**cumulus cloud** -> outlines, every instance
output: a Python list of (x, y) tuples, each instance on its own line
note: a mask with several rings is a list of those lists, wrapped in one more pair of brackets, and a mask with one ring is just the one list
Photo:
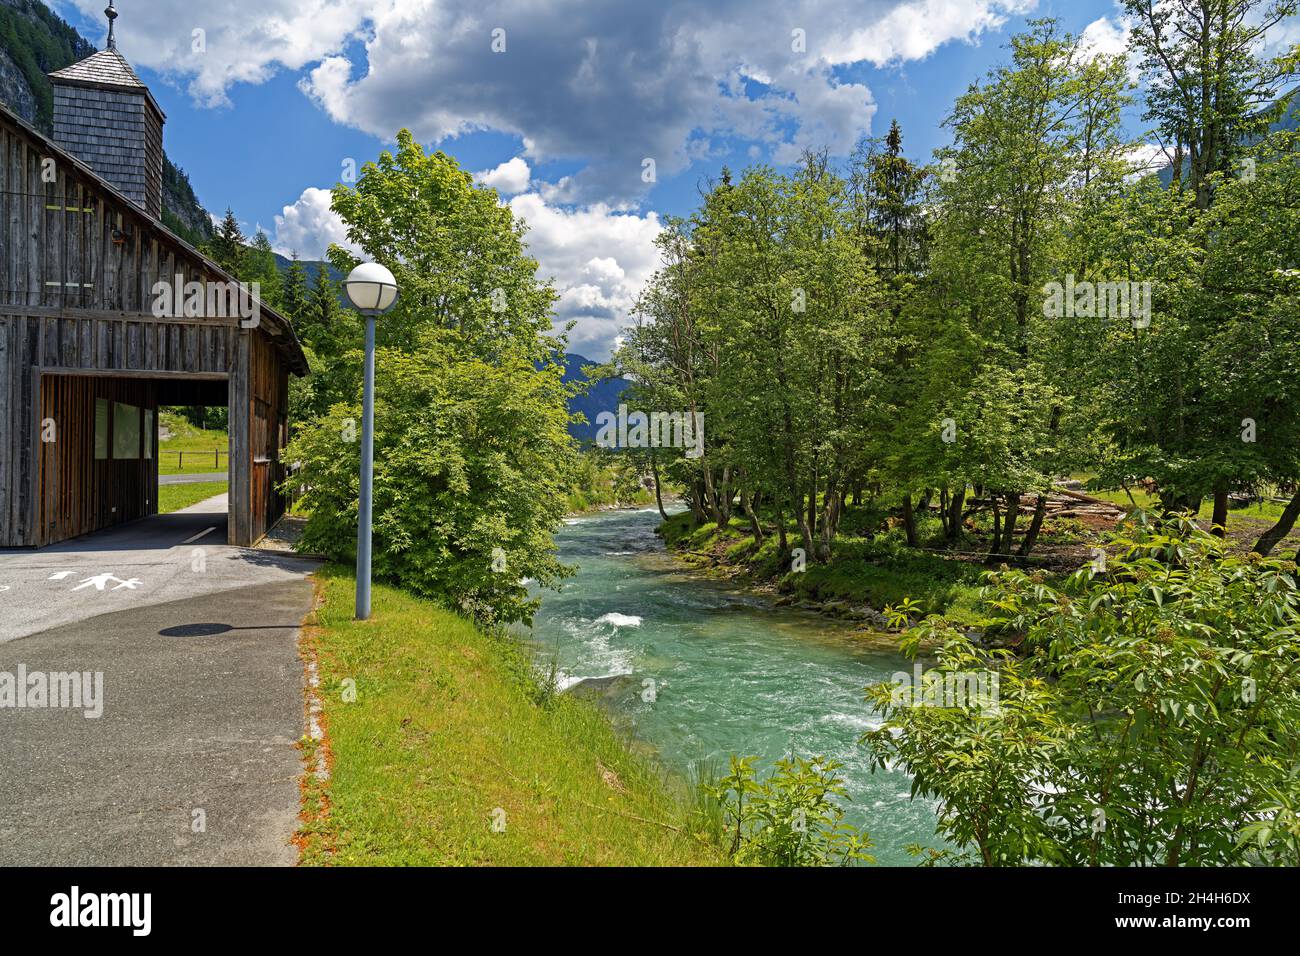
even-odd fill
[(1156, 143), (1139, 143), (1129, 150), (1125, 158), (1131, 169), (1131, 177), (1136, 178), (1157, 172), (1172, 164), (1172, 158), (1165, 148)]
[(864, 23), (858, 28), (828, 40), (826, 56), (831, 63), (866, 61), (878, 66), (924, 59), (944, 44), (956, 40), (974, 42), (982, 34), (1002, 27), (1010, 15), (1026, 13), (1036, 6), (1036, 0), (1005, 0), (1001, 2), (971, 2), (967, 0), (912, 0), (891, 6), (875, 23)]
[(1137, 57), (1129, 55), (1128, 45), (1131, 30), (1123, 20), (1116, 20), (1103, 16), (1093, 21), (1087, 25), (1080, 36), (1081, 45), (1088, 54), (1124, 58), (1126, 62), (1128, 79), (1131, 84), (1137, 85), (1142, 77)]
[(347, 240), (346, 228), (341, 219), (331, 210), (331, 195), (328, 189), (308, 187), (294, 203), (283, 207), (282, 213), (275, 216), (275, 238), (272, 246), (282, 255), (289, 256), (296, 252), (301, 259), (312, 260), (323, 259), (326, 251), (331, 244), (337, 244), (358, 253), (359, 249)]
[(557, 331), (571, 320), (577, 323), (569, 334), (570, 350), (597, 360), (607, 358), (619, 330), (626, 324), (640, 290), (659, 265), (659, 253), (654, 241), (662, 229), (657, 214), (615, 210), (604, 203), (569, 209), (549, 204), (539, 192), (529, 192), (509, 200), (513, 213), (528, 223), (529, 252), (538, 260), (540, 276), (553, 279), (560, 298), (555, 307)]
[(528, 188), (532, 172), (527, 162), (520, 157), (514, 157), (491, 170), (487, 170), (476, 173), (474, 177), (476, 181), (495, 189), (500, 193), (509, 195), (524, 192)]
[[(634, 201), (647, 191), (642, 160), (654, 159), (658, 177), (670, 176), (734, 138), (757, 142), (780, 162), (813, 145), (844, 154), (869, 126), (876, 107), (866, 86), (836, 78), (835, 66), (864, 61), (882, 65), (923, 58), (948, 41), (973, 42), (1037, 0), (719, 0), (706, 6), (681, 0), (637, 4), (565, 3), (541, 0), (229, 0), (218, 7), (196, 8), (190, 0), (154, 0), (148, 17), (125, 14), (118, 22), (121, 49), (135, 62), (176, 78), (202, 103), (220, 104), (234, 83), (260, 83), (280, 70), (300, 71), (300, 88), (336, 121), (388, 139), (404, 125), (424, 142), (440, 142), (474, 130), (490, 129), (520, 136), (531, 165), (560, 157), (586, 164), (555, 189), (569, 202)], [(102, 0), (63, 0), (99, 22)], [(193, 30), (203, 30), (204, 50), (194, 52)]]
[[(226, 105), (228, 88), (239, 83), (261, 84), (283, 69), (299, 70), (340, 49), (359, 32), (376, 10), (391, 4), (390, 0), (229, 0), (220, 4), (196, 4), (191, 0), (152, 0), (148, 10), (121, 9), (115, 30), (119, 50), (135, 65), (148, 67), (180, 81), (197, 102), (211, 106)], [(89, 22), (102, 25), (102, 34), (87, 37), (102, 47), (107, 31), (103, 0), (64, 0), (56, 6), (75, 7)]]

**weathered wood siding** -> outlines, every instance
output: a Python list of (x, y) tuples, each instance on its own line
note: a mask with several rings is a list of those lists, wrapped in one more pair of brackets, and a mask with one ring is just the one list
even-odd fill
[(82, 309), (121, 312), (150, 313), (154, 302), (153, 287), (160, 279), (204, 282), (219, 278), (206, 268), (201, 257), (180, 246), (131, 204), (111, 195), (87, 174), (19, 130), (0, 123), (0, 246), (4, 251), (0, 304), (38, 310)]
[(163, 120), (143, 92), (94, 88), (57, 82), (52, 83), (53, 103), (53, 129), (55, 141), (87, 163), (130, 199), (160, 219), (162, 215), (162, 132)]
[[(0, 315), (0, 546), (27, 546), (52, 543), (62, 537), (51, 537), (37, 514), (41, 499), (36, 489), (51, 489), (40, 477), (39, 451), (41, 423), (49, 412), (42, 407), (41, 382), (53, 376), (84, 375), (107, 380), (167, 382), (173, 392), (184, 383), (207, 381), (220, 382), (227, 378), (242, 333), (237, 325), (190, 321), (158, 321), (151, 316), (80, 313), (75, 317), (47, 315)], [(79, 513), (105, 514), (87, 500), (78, 506)], [(123, 511), (138, 517), (131, 502), (123, 501)], [(156, 490), (147, 495), (156, 509)], [(78, 535), (96, 528), (79, 526)], [(118, 523), (115, 517), (95, 527)], [(61, 433), (66, 423), (58, 422)]]
[[(37, 545), (48, 544), (156, 513), (158, 478), (157, 443), (157, 384), (151, 380), (96, 376), (45, 375), (41, 384), (41, 429), (39, 447)], [(125, 403), (153, 415), (146, 435), (142, 414), (135, 458), (95, 459), (95, 405), (98, 398), (111, 402), (106, 435), (109, 449), (116, 449), (115, 420), (111, 403)]]
[[(72, 486), (44, 484), (42, 468), (74, 468), (63, 460), (48, 463), (39, 450), (43, 377), (76, 375), (167, 382), (173, 395), (182, 382), (230, 383), (231, 439), (231, 543), (252, 544), (284, 509), (274, 489), (284, 440), (288, 368), (305, 373), (300, 350), (284, 320), (264, 308), (260, 327), (243, 330), (237, 317), (159, 317), (154, 314), (154, 286), (159, 280), (206, 283), (230, 279), (152, 219), (0, 109), (0, 547), (50, 543), (70, 528), (94, 530), (81, 519), (48, 528), (40, 493)], [(95, 499), (79, 500), (76, 514), (107, 520)], [(156, 487), (143, 497), (156, 509)]]
[(288, 373), (272, 345), (262, 336), (246, 333), (241, 340), (238, 359), (231, 377), (229, 417), (231, 453), (231, 500), (229, 534), (231, 542), (256, 541), (284, 514), (285, 502), (279, 488), (285, 474), (280, 452), (288, 442)]

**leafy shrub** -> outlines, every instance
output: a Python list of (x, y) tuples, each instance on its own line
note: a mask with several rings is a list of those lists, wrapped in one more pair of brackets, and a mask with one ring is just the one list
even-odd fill
[(842, 764), (824, 757), (779, 759), (773, 772), (762, 780), (756, 779), (754, 764), (757, 757), (731, 757), (729, 774), (702, 788), (720, 807), (729, 850), (736, 863), (766, 866), (813, 866), (846, 865), (855, 861), (875, 862), (867, 852), (872, 845), (866, 834), (844, 821), (840, 801), (847, 796), (838, 772)]
[[(547, 587), (568, 573), (555, 556), (551, 533), (563, 515), (571, 452), (563, 385), (557, 365), (535, 370), (530, 362), (500, 365), (456, 355), (432, 337), (426, 347), (411, 353), (383, 349), (377, 357), (374, 474), (374, 573), (422, 596), (437, 598), (488, 625), (530, 619), (538, 602), (528, 598), (525, 577)], [(360, 408), (342, 403), (293, 439), (285, 457), (299, 466), (290, 484), (311, 514), (300, 547), (346, 561), (354, 557), (359, 493)]]
[(937, 617), (910, 631), (904, 647), (914, 655), (921, 640), (941, 643), (937, 669), (942, 675), (996, 670), (1000, 679), (1000, 704), (992, 711), (971, 706), (912, 706), (887, 683), (869, 689), (869, 698), (887, 717), (883, 727), (864, 736), (879, 768), (900, 765), (914, 776), (914, 793), (939, 800), (939, 831), (971, 860), (991, 865), (1230, 865), (1295, 857), (1295, 728), (1300, 717), (1300, 594), (1295, 563), (1226, 554), (1223, 542), (1181, 519), (1158, 524), (1141, 515), (1111, 541), (1105, 568), (1090, 563), (1054, 588), (1042, 575), (1010, 570), (991, 574), (982, 594), (984, 634), (1005, 646), (993, 648)]

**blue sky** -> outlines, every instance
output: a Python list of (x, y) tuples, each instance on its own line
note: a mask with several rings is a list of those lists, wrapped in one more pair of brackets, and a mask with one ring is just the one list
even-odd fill
[[(663, 214), (685, 214), (697, 203), (699, 184), (728, 164), (736, 170), (757, 161), (780, 165), (811, 144), (844, 155), (861, 133), (882, 134), (897, 116), (909, 155), (923, 160), (948, 138), (940, 124), (955, 96), (1006, 56), (1006, 40), (1032, 17), (1053, 15), (1077, 33), (1089, 29), (1103, 48), (1123, 42), (1112, 0), (719, 0), (703, 4), (640, 4), (528, 0), (228, 0), (217, 10), (199, 10), (188, 0), (121, 0), (117, 45), (151, 88), (168, 115), (165, 142), (171, 158), (187, 171), (201, 201), (216, 215), (230, 205), (249, 230), (264, 228), (278, 249), (313, 258), (343, 234), (324, 192), (339, 179), (346, 159), (362, 164), (390, 144), (398, 126), (409, 126), (426, 145), (441, 147), (472, 172), (499, 170), (487, 178), (529, 223), (533, 253), (561, 292), (558, 316), (578, 321), (574, 348), (598, 358), (609, 350), (640, 285), (655, 267), (653, 240)], [(54, 8), (98, 46), (104, 42), (103, 0), (56, 0)], [(656, 159), (657, 181), (642, 182), (642, 158)], [(489, 49), (499, 29), (505, 50)], [(803, 30), (803, 50), (791, 38)]]

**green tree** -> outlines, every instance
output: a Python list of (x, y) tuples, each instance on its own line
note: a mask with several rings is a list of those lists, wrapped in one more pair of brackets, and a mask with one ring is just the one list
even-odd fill
[(280, 300), (281, 308), (289, 318), (297, 324), (300, 316), (304, 316), (309, 298), (309, 291), (307, 273), (296, 251), (294, 251), (284, 275)]
[[(946, 124), (953, 129), (954, 144), (939, 152), (938, 199), (925, 301), (920, 304), (932, 340), (944, 343), (921, 358), (918, 393), (925, 399), (911, 410), (905, 440), (922, 447), (899, 448), (899, 471), (929, 464), (960, 499), (967, 480), (981, 487), (994, 516), (991, 556), (1011, 554), (1022, 493), (1037, 492), (1034, 515), (1020, 551), (1027, 556), (1041, 529), (1051, 477), (1062, 468), (1060, 436), (1081, 430), (1073, 405), (1054, 394), (1053, 384), (1072, 374), (1064, 343), (1073, 334), (1045, 308), (1045, 285), (1071, 275), (1081, 260), (1071, 240), (1080, 219), (1122, 178), (1125, 145), (1118, 131), (1118, 118), (1126, 100), (1123, 64), (1116, 58), (1091, 56), (1053, 20), (1040, 20), (1012, 40), (1012, 60), (958, 99)], [(960, 502), (950, 511), (949, 528), (958, 527)], [(978, 410), (984, 421), (959, 416), (962, 409)]]
[(1213, 174), (1235, 175), (1251, 141), (1262, 136), (1281, 114), (1290, 95), (1280, 95), (1295, 76), (1300, 57), (1295, 46), (1277, 58), (1261, 54), (1267, 33), (1298, 10), (1294, 0), (1184, 0), (1178, 4), (1149, 0), (1123, 0), (1132, 45), (1147, 81), (1145, 118), (1153, 122), (1172, 156), (1175, 186), (1186, 176), (1198, 209), (1208, 209), (1213, 198)]
[(244, 250), (240, 279), (249, 283), (255, 282), (259, 284), (262, 301), (266, 302), (277, 308), (282, 304), (282, 279), (271, 243), (265, 232), (259, 231), (254, 239), (252, 245)]
[(215, 262), (229, 273), (237, 277), (242, 276), (244, 270), (246, 253), (246, 239), (232, 210), (228, 207), (222, 222), (218, 228), (216, 234), (208, 245), (207, 252)]
[[(552, 533), (561, 520), (570, 482), (567, 390), (557, 366), (538, 368), (518, 357), (505, 362), (465, 357), (456, 344), (431, 331), (411, 350), (388, 347), (379, 351), (376, 362), (374, 575), (468, 613), (485, 626), (530, 620), (541, 600), (530, 596), (526, 578), (544, 587), (557, 583), (567, 572), (555, 557)], [(292, 440), (285, 458), (300, 465), (292, 481), (310, 515), (301, 547), (348, 561), (355, 557), (361, 406), (355, 399), (337, 404)]]
[[(564, 575), (551, 543), (571, 482), (574, 447), (567, 431), (569, 391), (550, 331), (553, 290), (536, 278), (536, 262), (526, 255), (523, 225), (444, 153), (426, 154), (405, 129), (397, 134), (398, 150), (365, 165), (355, 188), (337, 187), (332, 198), (352, 242), (393, 271), (402, 294), (396, 308), (379, 320), (376, 364), (374, 569), (377, 575), (457, 607), (488, 625), (529, 619), (537, 605), (523, 581), (552, 585)], [(295, 436), (285, 457), (301, 464), (291, 481), (311, 512), (303, 546), (347, 560), (354, 554), (358, 491), (361, 324), (349, 313), (340, 313), (335, 285), (322, 269), (298, 325), (315, 358), (317, 420)], [(340, 247), (330, 247), (329, 256), (338, 270), (348, 272), (356, 259)]]

